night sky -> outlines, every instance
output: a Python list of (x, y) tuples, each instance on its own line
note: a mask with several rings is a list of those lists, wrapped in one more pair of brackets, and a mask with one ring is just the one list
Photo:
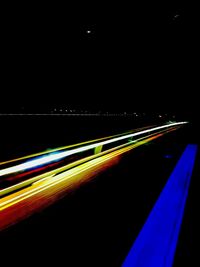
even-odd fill
[(66, 7), (50, 5), (14, 6), (6, 6), (1, 19), (1, 63), (2, 67), (1, 78), (1, 107), (46, 106), (66, 104), (88, 108), (105, 108), (123, 110), (184, 110), (190, 107), (195, 111), (197, 106), (198, 72), (196, 62), (198, 62), (198, 23), (197, 10), (190, 0), (186, 2), (180, 1), (161, 1), (145, 3), (143, 0), (132, 3), (115, 3), (109, 4), (105, 1), (82, 1), (72, 12)]

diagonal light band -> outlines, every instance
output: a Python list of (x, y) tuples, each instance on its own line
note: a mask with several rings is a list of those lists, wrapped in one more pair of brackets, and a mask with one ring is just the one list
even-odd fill
[(197, 151), (197, 145), (188, 145), (177, 164), (168, 181), (156, 203), (147, 220), (131, 249), (122, 266), (123, 267), (172, 267), (182, 220), (190, 182), (193, 168)]
[(104, 145), (119, 141), (125, 139), (136, 136), (155, 131), (157, 130), (180, 125), (187, 123), (188, 122), (175, 122), (177, 123), (172, 123), (161, 126), (156, 127), (141, 131), (123, 136), (117, 137), (110, 140), (104, 141), (103, 141), (89, 145), (88, 145), (74, 149), (68, 150), (63, 152), (59, 152), (55, 153), (45, 156), (19, 164), (19, 165), (14, 166), (3, 169), (0, 170), (0, 176), (6, 175), (20, 171), (21, 171), (29, 169), (58, 160), (71, 155), (89, 150), (101, 145)]

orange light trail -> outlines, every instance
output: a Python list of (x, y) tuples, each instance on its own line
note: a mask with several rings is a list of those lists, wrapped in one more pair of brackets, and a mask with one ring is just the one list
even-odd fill
[(77, 161), (78, 162), (71, 163), (70, 169), (67, 165), (63, 167), (53, 170), (32, 178), (26, 181), (21, 182), (13, 187), (6, 188), (0, 192), (2, 197), (0, 200), (0, 230), (5, 228), (33, 214), (35, 211), (43, 209), (67, 194), (68, 190), (73, 190), (90, 179), (111, 166), (118, 163), (120, 156), (137, 147), (154, 140), (163, 135), (179, 128), (179, 125), (170, 128), (160, 130), (154, 133), (146, 135), (145, 137), (140, 138), (110, 149)]

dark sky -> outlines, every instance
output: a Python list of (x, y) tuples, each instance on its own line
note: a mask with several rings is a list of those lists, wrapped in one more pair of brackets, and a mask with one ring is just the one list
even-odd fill
[(49, 5), (6, 6), (1, 17), (1, 54), (2, 58), (1, 87), (1, 107), (6, 106), (46, 105), (67, 104), (85, 107), (105, 107), (130, 110), (139, 109), (153, 110), (162, 109), (185, 109), (191, 106), (195, 111), (197, 104), (197, 98), (196, 91), (198, 87), (197, 70), (198, 55), (197, 12), (191, 1), (187, 3), (172, 1), (160, 1), (149, 3), (139, 1), (130, 4), (124, 2), (108, 4), (108, 1), (82, 1), (80, 5), (75, 7), (75, 12), (70, 12), (67, 7)]
[(178, 110), (182, 109), (184, 110), (191, 106), (195, 109), (196, 105), (196, 93), (198, 78), (196, 65), (198, 54), (197, 19), (195, 9), (191, 2), (186, 3), (182, 1), (162, 1), (146, 3), (142, 1), (136, 1), (139, 3), (129, 4), (116, 4), (108, 7), (102, 6), (101, 11), (89, 4), (87, 8), (87, 15), (82, 11), (80, 38), (81, 54), (81, 71), (83, 83), (97, 90), (98, 94), (102, 94), (107, 98), (108, 92), (112, 92), (113, 105), (127, 105), (127, 107), (133, 106), (151, 109), (158, 109), (165, 108)]

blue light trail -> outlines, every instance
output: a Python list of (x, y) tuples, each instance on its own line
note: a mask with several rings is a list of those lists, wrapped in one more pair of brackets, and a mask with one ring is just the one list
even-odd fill
[(160, 195), (146, 222), (143, 227), (131, 249), (122, 266), (123, 267), (172, 267), (182, 221), (184, 212), (184, 209), (188, 193), (191, 177), (197, 151), (197, 145), (190, 144), (186, 148), (173, 171), (168, 180), (166, 185)]

